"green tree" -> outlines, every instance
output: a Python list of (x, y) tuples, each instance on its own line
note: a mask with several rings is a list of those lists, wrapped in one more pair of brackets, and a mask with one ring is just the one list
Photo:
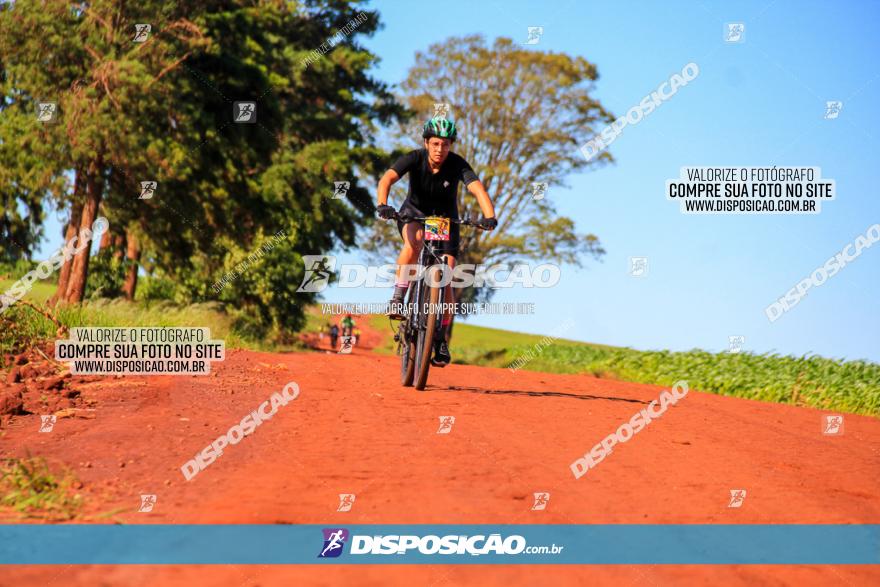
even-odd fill
[[(3, 113), (26, 120), (28, 124), (15, 128), (3, 125), (1, 142), (19, 142), (34, 152), (35, 175), (45, 181), (72, 172), (75, 176), (72, 199), (59, 190), (47, 194), (58, 208), (71, 207), (71, 222), (68, 232), (75, 233), (92, 225), (106, 194), (109, 180), (119, 168), (149, 167), (161, 169), (181, 148), (161, 134), (164, 124), (147, 124), (162, 108), (162, 98), (172, 93), (166, 74), (205, 42), (196, 27), (182, 15), (181, 9), (170, 9), (160, 2), (142, 2), (127, 8), (124, 2), (99, 1), (81, 5), (57, 0), (43, 1), (21, 0), (3, 6), (0, 14), (0, 53), (7, 83), (3, 97), (10, 103)], [(66, 269), (67, 283), (60, 281), (56, 298), (74, 302), (81, 301), (85, 292), (90, 253), (86, 247), (73, 258)], [(134, 42), (134, 23), (151, 12), (159, 24), (157, 33), (145, 43)], [(54, 123), (41, 122), (34, 115), (39, 103), (54, 103)]]
[[(230, 303), (251, 328), (297, 329), (304, 321), (304, 308), (315, 296), (295, 293), (304, 273), (301, 256), (354, 245), (357, 228), (371, 220), (374, 209), (368, 190), (357, 183), (357, 169), (370, 168), (373, 161), (385, 158), (364, 132), (369, 120), (390, 123), (403, 112), (385, 86), (366, 73), (377, 58), (358, 45), (357, 36), (371, 34), (378, 28), (378, 14), (353, 10), (349, 2), (315, 3), (321, 10), (291, 10), (283, 3), (265, 3), (260, 11), (242, 10), (210, 15), (203, 30), (208, 38), (216, 38), (219, 53), (199, 56), (186, 63), (191, 77), (201, 85), (192, 89), (226, 116), (232, 114), (233, 100), (256, 100), (258, 124), (233, 124), (200, 148), (202, 166), (193, 170), (187, 187), (202, 198), (189, 207), (178, 206), (183, 214), (204, 220), (214, 238), (194, 241), (183, 262), (171, 251), (160, 248), (152, 225), (142, 227), (151, 242), (145, 263), (174, 278), (181, 288), (177, 295), (186, 300), (219, 299)], [(216, 293), (213, 286), (280, 230), (285, 235), (268, 257)], [(308, 60), (315, 50), (361, 14), (359, 25), (339, 44), (317, 60)], [(239, 161), (230, 161), (225, 154), (239, 142), (267, 148)], [(346, 180), (352, 184), (345, 200), (333, 200), (333, 181)]]
[(57, 169), (46, 169), (42, 159), (53, 152), (42, 136), (28, 132), (34, 127), (37, 116), (35, 104), (30, 108), (22, 107), (12, 80), (4, 63), (4, 55), (0, 50), (0, 262), (30, 258), (41, 236), (46, 201), (54, 194), (63, 195), (68, 188), (68, 178)]
[[(104, 0), (76, 6), (59, 0), (20, 0), (0, 11), (0, 60), (10, 81), (3, 94), (24, 122), (37, 101), (51, 95), (59, 104), (60, 124), (30, 124), (14, 137), (26, 137), (46, 178), (74, 175), (73, 188), (48, 194), (59, 208), (70, 210), (69, 236), (92, 223), (99, 210), (109, 218), (114, 235), (109, 246), (126, 252), (125, 294), (133, 298), (138, 267), (176, 283), (175, 296), (180, 302), (223, 298), (260, 328), (295, 328), (302, 323), (307, 296), (292, 294), (303, 272), (301, 256), (353, 244), (357, 227), (367, 222), (373, 210), (368, 191), (355, 181), (356, 170), (384, 157), (362, 132), (372, 119), (388, 125), (403, 111), (385, 87), (366, 73), (377, 59), (357, 43), (358, 36), (372, 34), (379, 26), (377, 13), (360, 11), (348, 0), (293, 3), (280, 0), (161, 3), (147, 0), (136, 4)], [(218, 293), (211, 288), (238, 259), (255, 251), (280, 230), (288, 237), (272, 249), (272, 270), (258, 271)], [(85, 291), (89, 257), (87, 251), (63, 269), (58, 298), (78, 302)], [(237, 124), (233, 119), (233, 102), (256, 101), (257, 124)], [(345, 179), (353, 183), (346, 200), (331, 200), (333, 181)], [(152, 24), (148, 41), (133, 43), (136, 22)], [(153, 180), (159, 184), (152, 199), (140, 199), (140, 181)], [(103, 291), (119, 291), (118, 274), (109, 276)], [(332, 50), (315, 58), (315, 50), (332, 37)], [(100, 262), (101, 271), (119, 271), (119, 262)], [(0, 147), (14, 135), (0, 135)]]

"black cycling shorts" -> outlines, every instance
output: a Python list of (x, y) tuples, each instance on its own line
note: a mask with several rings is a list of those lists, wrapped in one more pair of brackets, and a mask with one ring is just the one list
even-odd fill
[[(460, 225), (456, 223), (450, 223), (450, 240), (446, 241), (434, 241), (435, 249), (451, 256), (458, 257), (460, 240)], [(402, 215), (413, 216), (426, 216), (435, 215), (454, 219), (458, 219), (458, 212), (438, 212), (436, 211), (431, 214), (426, 214), (416, 208), (407, 200), (403, 204), (398, 212)], [(401, 220), (397, 220), (397, 225), (401, 238), (404, 224)], [(419, 222), (423, 225), (425, 223)]]

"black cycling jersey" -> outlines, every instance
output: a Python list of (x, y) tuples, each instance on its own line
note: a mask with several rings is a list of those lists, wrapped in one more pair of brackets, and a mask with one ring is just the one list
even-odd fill
[(451, 151), (437, 173), (432, 173), (429, 166), (427, 149), (421, 148), (410, 152), (400, 157), (391, 167), (400, 177), (409, 172), (410, 176), (409, 192), (403, 207), (410, 205), (425, 215), (440, 215), (452, 218), (458, 218), (457, 200), (456, 195), (459, 180), (466, 185), (479, 179), (465, 159)]

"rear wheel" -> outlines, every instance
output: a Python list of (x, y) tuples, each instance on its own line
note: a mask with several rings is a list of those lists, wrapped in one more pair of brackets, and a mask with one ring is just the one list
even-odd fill
[(416, 375), (415, 388), (421, 391), (425, 388), (427, 381), (435, 331), (439, 320), (439, 303), (441, 292), (440, 287), (428, 285), (432, 283), (439, 283), (441, 275), (439, 266), (432, 266), (426, 271), (425, 278), (422, 283), (424, 294), (420, 299), (429, 307), (421, 309), (428, 310), (419, 314), (425, 323), (418, 330), (418, 338), (416, 348), (416, 358), (415, 371)]

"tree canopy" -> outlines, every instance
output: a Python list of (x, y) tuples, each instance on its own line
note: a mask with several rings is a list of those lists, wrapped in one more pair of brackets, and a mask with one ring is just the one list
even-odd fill
[[(368, 120), (390, 123), (403, 111), (383, 84), (366, 73), (377, 58), (358, 44), (358, 36), (373, 34), (379, 25), (377, 14), (346, 0), (295, 3), (278, 0), (163, 3), (149, 0), (136, 3), (106, 0), (75, 4), (59, 0), (19, 0), (0, 6), (0, 64), (2, 68), (2, 104), (0, 108), (0, 230), (20, 244), (4, 256), (29, 255), (37, 239), (47, 204), (69, 212), (67, 238), (102, 214), (109, 219), (113, 237), (105, 245), (121, 252), (135, 278), (139, 267), (172, 283), (178, 301), (226, 300), (256, 331), (298, 327), (303, 319), (304, 295), (293, 296), (303, 270), (301, 254), (354, 244), (355, 230), (373, 211), (367, 190), (353, 181), (346, 200), (331, 199), (333, 180), (355, 177), (355, 168), (369, 168), (382, 153), (362, 133)], [(87, 290), (89, 255), (87, 250), (65, 267), (56, 300), (80, 302)], [(262, 259), (262, 266), (216, 292), (211, 286), (279, 233), (285, 235)], [(237, 122), (237, 101), (255, 104), (256, 123)], [(53, 123), (39, 122), (35, 113), (41, 101), (58, 105)], [(333, 47), (316, 59), (304, 60), (330, 39)], [(156, 182), (152, 195), (141, 197), (144, 181)], [(150, 24), (149, 32), (139, 37), (139, 24)]]

